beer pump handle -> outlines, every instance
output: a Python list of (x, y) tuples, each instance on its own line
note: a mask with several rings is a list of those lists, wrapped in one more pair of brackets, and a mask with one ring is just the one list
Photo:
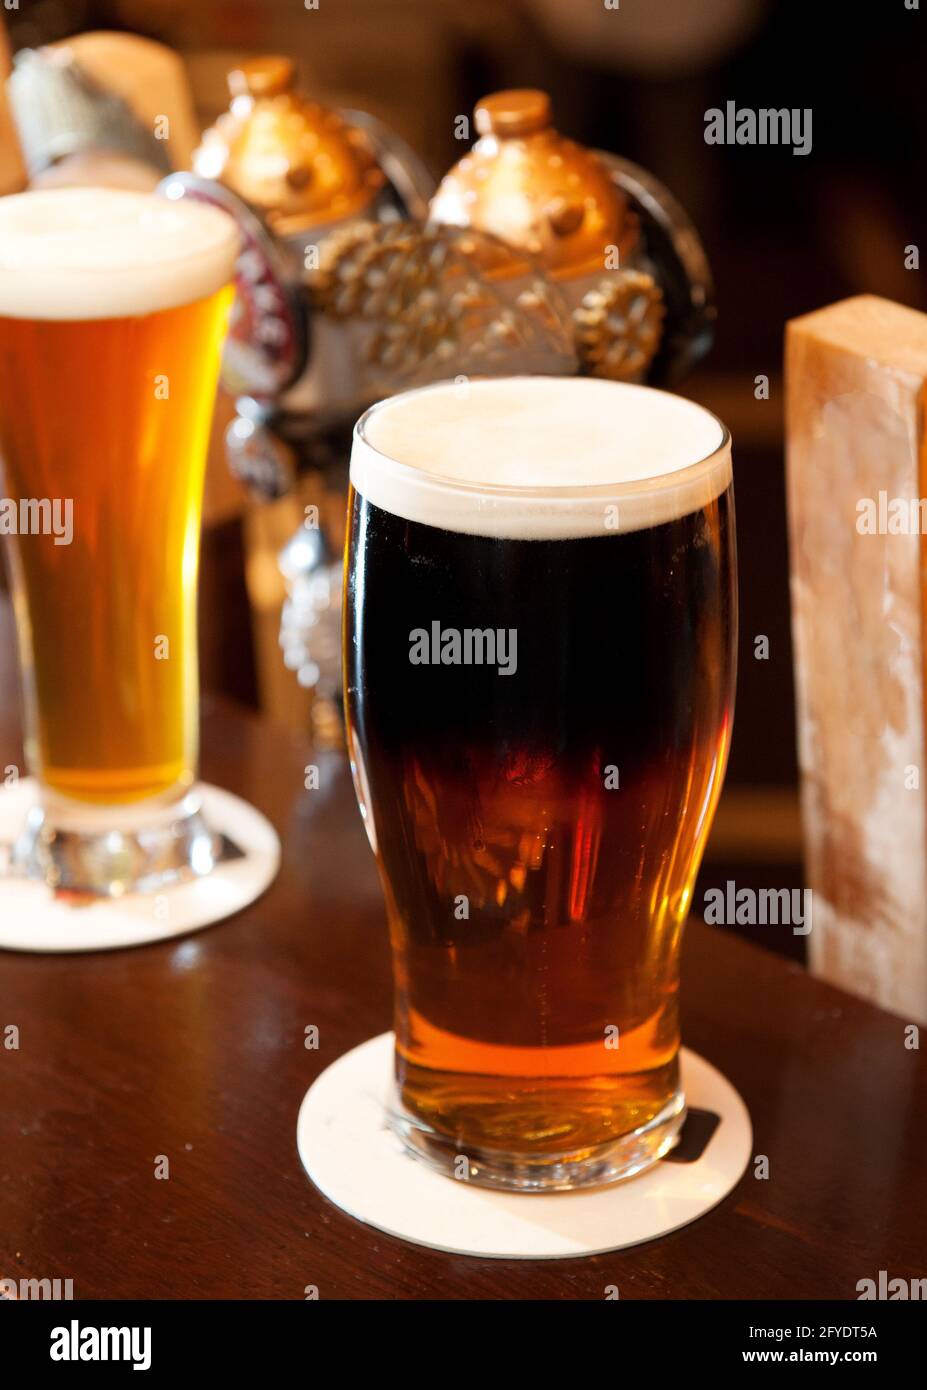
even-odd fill
[(155, 138), (167, 155), (169, 167), (180, 169), (189, 167), (192, 151), (199, 136), (199, 127), (190, 80), (182, 56), (169, 46), (138, 34), (106, 31), (92, 31), (73, 35), (50, 46), (50, 52), (65, 55), (72, 59), (91, 80), (124, 100), (144, 129), (155, 132)]
[(41, 48), (20, 50), (7, 86), (11, 112), (17, 127), (22, 156), (32, 183), (41, 186), (78, 184), (149, 189), (174, 166), (187, 163), (196, 127), (191, 92), (181, 58), (164, 45), (132, 34), (89, 32)]
[(586, 147), (555, 128), (549, 95), (541, 89), (517, 88), (484, 96), (473, 111), (478, 140), (444, 177), (430, 205), (430, 222), (494, 234), (522, 253), (537, 258), (569, 309), (580, 374), (614, 380), (664, 385), (678, 378), (710, 348), (714, 314), (711, 275), (695, 227), (669, 192), (651, 173), (616, 155)]
[(787, 322), (785, 358), (787, 473), (793, 639), (806, 875), (814, 919), (807, 918), (810, 972), (905, 1018), (927, 1025), (927, 840), (924, 833), (923, 771), (927, 752), (924, 718), (924, 673), (927, 668), (927, 613), (922, 526), (923, 462), (927, 455), (927, 314), (875, 296), (861, 294)]

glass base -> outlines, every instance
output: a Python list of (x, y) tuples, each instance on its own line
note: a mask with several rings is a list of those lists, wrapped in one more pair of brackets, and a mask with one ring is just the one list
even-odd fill
[(222, 856), (221, 838), (211, 832), (202, 815), (198, 796), (193, 790), (185, 795), (119, 808), (85, 805), (44, 793), (42, 803), (33, 807), (11, 853), (11, 872), (43, 881), (56, 891), (107, 897), (156, 892), (176, 882), (210, 873)]
[(605, 1144), (577, 1151), (551, 1155), (513, 1153), (461, 1145), (405, 1111), (396, 1097), (388, 1109), (388, 1122), (409, 1153), (449, 1177), (492, 1189), (530, 1193), (568, 1191), (611, 1184), (632, 1177), (650, 1167), (676, 1145), (686, 1114), (685, 1094), (679, 1089), (663, 1109), (645, 1125)]

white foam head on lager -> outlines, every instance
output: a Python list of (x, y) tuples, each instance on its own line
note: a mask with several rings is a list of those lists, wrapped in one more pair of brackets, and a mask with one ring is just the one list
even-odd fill
[(0, 199), (0, 317), (65, 321), (140, 316), (205, 299), (231, 280), (240, 238), (235, 222), (220, 210), (187, 199), (172, 201), (153, 194), (83, 187), (33, 191)]

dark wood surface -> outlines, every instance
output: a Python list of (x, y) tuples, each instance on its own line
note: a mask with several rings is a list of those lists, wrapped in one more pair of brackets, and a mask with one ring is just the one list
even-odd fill
[[(76, 1297), (301, 1299), (308, 1284), (324, 1299), (601, 1298), (612, 1283), (624, 1298), (853, 1298), (862, 1277), (923, 1277), (927, 1222), (922, 1176), (927, 1135), (927, 1071), (921, 1052), (905, 1050), (903, 1021), (809, 978), (799, 967), (693, 922), (685, 946), (684, 1031), (686, 1042), (724, 1070), (744, 1096), (754, 1120), (756, 1153), (769, 1157), (769, 1179), (747, 1175), (725, 1203), (687, 1229), (619, 1254), (553, 1262), (497, 1262), (443, 1255), (383, 1236), (335, 1210), (308, 1182), (296, 1157), (295, 1122), (302, 1095), (317, 1074), (343, 1052), (390, 1025), (390, 975), (381, 895), (343, 761), (322, 757), (320, 790), (302, 789), (309, 749), (288, 734), (226, 706), (204, 708), (204, 775), (256, 803), (276, 825), (285, 845), (281, 875), (264, 899), (229, 922), (178, 941), (111, 953), (47, 956), (0, 952), (0, 1027), (18, 1025), (21, 1049), (0, 1051), (0, 1277), (72, 1278)], [(17, 719), (0, 648), (0, 766), (20, 761)], [(303, 1032), (310, 1023), (320, 1027), (321, 1049), (306, 1051)], [(157, 1156), (170, 1158), (170, 1181), (154, 1180)]]

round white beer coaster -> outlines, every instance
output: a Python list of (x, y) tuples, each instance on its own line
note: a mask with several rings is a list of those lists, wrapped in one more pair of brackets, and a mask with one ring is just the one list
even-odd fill
[(210, 829), (224, 837), (228, 854), (209, 874), (144, 894), (127, 894), (119, 898), (83, 899), (76, 904), (55, 896), (45, 884), (8, 874), (10, 846), (22, 828), (29, 808), (36, 803), (36, 785), (33, 779), (24, 779), (0, 791), (0, 948), (31, 952), (80, 952), (130, 947), (175, 937), (210, 926), (238, 912), (259, 897), (273, 881), (279, 867), (280, 845), (276, 832), (263, 815), (239, 797), (211, 785), (198, 784), (203, 815)]
[(718, 1204), (738, 1184), (752, 1153), (752, 1129), (747, 1109), (734, 1087), (703, 1058), (683, 1047), (681, 1054), (682, 1076), (692, 1123), (711, 1135), (692, 1162), (667, 1157), (639, 1175), (605, 1188), (546, 1194), (518, 1194), (490, 1190), (446, 1177), (410, 1155), (387, 1126), (384, 1111), (392, 1074), (393, 1034), (387, 1033), (372, 1039), (336, 1060), (315, 1082), (301, 1103), (297, 1129), (298, 1154), (311, 1180), (332, 1203), (363, 1222), (407, 1241), (449, 1252), (493, 1258), (551, 1259), (602, 1254), (656, 1238), (691, 1222)]

